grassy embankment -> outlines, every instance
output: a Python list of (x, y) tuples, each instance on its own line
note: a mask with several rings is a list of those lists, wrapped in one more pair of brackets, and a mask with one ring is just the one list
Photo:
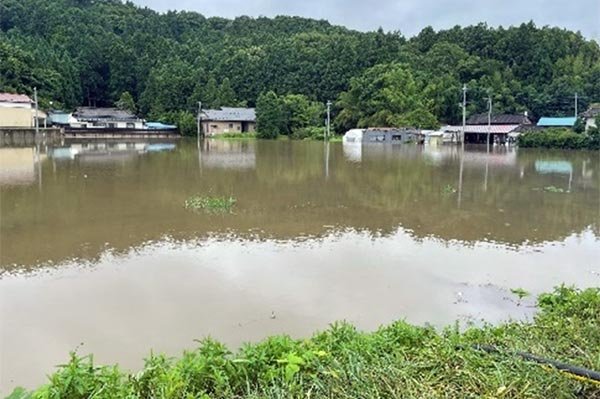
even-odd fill
[(474, 327), (462, 333), (454, 326), (437, 333), (433, 328), (415, 327), (403, 322), (397, 322), (371, 333), (361, 333), (349, 324), (336, 324), (307, 340), (296, 340), (283, 336), (271, 337), (260, 343), (246, 345), (234, 354), (219, 343), (209, 339), (201, 341), (197, 349), (185, 353), (178, 360), (159, 355), (151, 355), (140, 373), (128, 374), (115, 367), (94, 366), (91, 357), (82, 357), (72, 354), (69, 362), (49, 377), (49, 383), (31, 394), (16, 390), (12, 398), (30, 397), (37, 398), (176, 398), (367, 398), (384, 397), (407, 398), (600, 398), (600, 386), (588, 381), (580, 381), (562, 372), (507, 354), (488, 354), (472, 348), (472, 344), (492, 344), (507, 351), (520, 350), (596, 370), (600, 370), (600, 288), (578, 291), (561, 287), (552, 293), (540, 296), (538, 300), (540, 311), (532, 322), (510, 322), (497, 326)]
[(527, 132), (521, 135), (518, 140), (519, 147), (526, 148), (544, 148), (567, 149), (579, 149), (596, 150), (600, 149), (600, 132), (594, 129), (591, 133), (577, 133), (571, 129), (561, 128), (553, 128), (540, 131)]

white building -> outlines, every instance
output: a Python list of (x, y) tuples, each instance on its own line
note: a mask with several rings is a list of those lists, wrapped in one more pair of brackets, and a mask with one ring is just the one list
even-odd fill
[(99, 129), (124, 129), (139, 130), (144, 129), (144, 120), (139, 118), (130, 112), (125, 110), (114, 108), (79, 107), (72, 115), (74, 121), (70, 122), (70, 128), (76, 128)]
[(598, 127), (596, 125), (596, 118), (600, 113), (600, 103), (594, 103), (589, 106), (588, 110), (579, 115), (584, 118), (585, 122), (585, 129), (587, 132), (590, 128), (594, 127)]

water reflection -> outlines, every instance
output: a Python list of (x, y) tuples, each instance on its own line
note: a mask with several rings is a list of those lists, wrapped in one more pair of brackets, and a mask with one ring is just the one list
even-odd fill
[[(356, 148), (321, 142), (193, 140), (189, 142), (66, 142), (59, 145), (31, 143), (17, 147), (0, 147), (0, 310), (3, 348), (0, 354), (0, 395), (16, 385), (38, 386), (54, 364), (63, 363), (68, 352), (84, 341), (83, 353), (93, 352), (100, 363), (118, 363), (136, 369), (150, 349), (174, 355), (193, 345), (193, 339), (210, 335), (233, 345), (279, 332), (304, 337), (336, 320), (346, 319), (367, 330), (403, 317), (412, 322), (442, 324), (485, 317), (487, 321), (531, 316), (531, 309), (511, 301), (509, 289), (518, 286), (536, 294), (562, 282), (582, 286), (598, 285), (600, 249), (600, 153), (587, 152), (556, 152), (456, 146), (363, 146)], [(237, 201), (233, 214), (218, 215), (188, 212), (182, 205), (192, 195), (233, 196)]]
[[(1, 265), (29, 265), (72, 258), (94, 259), (107, 247), (121, 252), (148, 240), (199, 238), (223, 234), (292, 241), (300, 237), (320, 237), (334, 230), (352, 229), (378, 235), (392, 234), (399, 226), (407, 229), (417, 238), (430, 236), (469, 243), (488, 241), (509, 245), (557, 241), (589, 229), (598, 236), (600, 212), (600, 160), (597, 153), (575, 152), (521, 151), (496, 147), (466, 148), (464, 152), (456, 146), (361, 146), (359, 158), (340, 143), (230, 140), (191, 142), (68, 142), (61, 145), (26, 148), (2, 148), (0, 183), (2, 187)], [(235, 197), (237, 201), (234, 216), (192, 215), (181, 205), (190, 195), (222, 195)], [(36, 191), (26, 187), (38, 182)], [(29, 242), (43, 243), (31, 248)]]

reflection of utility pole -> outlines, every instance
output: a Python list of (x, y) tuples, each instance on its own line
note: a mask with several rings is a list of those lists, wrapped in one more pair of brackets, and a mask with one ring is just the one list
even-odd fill
[(198, 103), (197, 123), (197, 137), (198, 141), (200, 140), (201, 128), (201, 113), (202, 103), (200, 100)]
[(331, 105), (332, 105), (331, 101), (327, 101), (327, 122), (326, 135), (326, 139), (328, 140), (330, 136), (330, 115)]
[(38, 138), (39, 130), (38, 108), (38, 106), (37, 88), (35, 86), (34, 88), (34, 94), (35, 112), (35, 137)]
[(464, 148), (465, 135), (466, 117), (466, 100), (467, 86), (468, 85), (464, 84), (462, 89), (463, 93), (462, 112), (462, 125), (461, 140), (463, 148)]
[(491, 126), (492, 104), (492, 100), (491, 95), (488, 95), (488, 119), (487, 138), (487, 149), (489, 153), (490, 140)]
[(326, 141), (325, 144), (325, 176), (327, 181), (329, 177), (329, 165), (330, 149), (330, 145), (329, 141)]
[(459, 177), (458, 198), (458, 206), (459, 210), (461, 208), (462, 192), (463, 178), (464, 158), (464, 147), (461, 152), (460, 160)]
[(575, 115), (573, 116), (577, 117), (578, 115), (578, 93), (575, 93)]

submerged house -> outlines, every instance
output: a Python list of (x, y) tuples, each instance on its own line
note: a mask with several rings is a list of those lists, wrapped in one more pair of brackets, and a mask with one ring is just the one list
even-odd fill
[(78, 107), (72, 115), (73, 119), (69, 124), (70, 128), (90, 129), (121, 129), (140, 130), (144, 129), (144, 120), (139, 118), (130, 112), (126, 110), (115, 108)]
[(222, 107), (219, 109), (210, 109), (202, 110), (200, 117), (203, 131), (206, 136), (216, 135), (226, 133), (239, 133), (254, 132), (256, 129), (256, 114), (254, 108), (244, 108)]
[[(508, 141), (510, 136), (534, 126), (532, 122), (526, 114), (501, 114), (492, 116), (488, 122), (488, 114), (477, 114), (472, 116), (466, 121), (465, 130), (465, 143), (487, 143), (488, 132), (490, 136), (490, 143), (498, 142), (502, 143)], [(453, 126), (448, 126), (443, 130), (448, 133), (452, 133), (459, 137), (463, 129), (462, 125), (457, 125)]]
[(422, 135), (417, 129), (411, 128), (398, 128), (380, 127), (378, 128), (356, 129), (352, 129), (345, 133), (343, 140), (344, 143), (387, 143), (398, 144), (412, 142), (418, 142), (422, 141)]

